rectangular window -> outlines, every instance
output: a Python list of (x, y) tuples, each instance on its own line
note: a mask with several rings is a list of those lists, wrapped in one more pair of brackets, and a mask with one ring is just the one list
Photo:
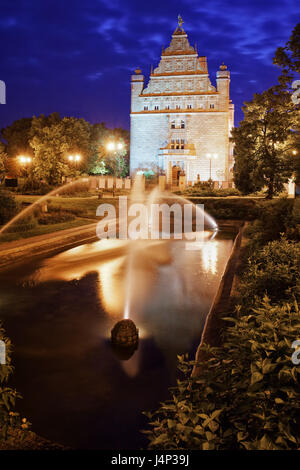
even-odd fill
[(176, 105), (176, 109), (180, 109), (180, 105)]
[(170, 108), (170, 106), (168, 104), (165, 109), (169, 110)]
[(144, 106), (144, 110), (148, 110), (148, 106)]
[(192, 105), (190, 104), (188, 104), (187, 107), (187, 109), (192, 109)]
[(214, 104), (210, 104), (210, 109), (214, 109)]
[(155, 110), (159, 110), (159, 106), (157, 105), (155, 105), (154, 108)]

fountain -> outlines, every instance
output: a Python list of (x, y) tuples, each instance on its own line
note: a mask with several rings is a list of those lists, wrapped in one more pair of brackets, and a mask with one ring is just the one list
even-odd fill
[[(91, 269), (95, 270), (95, 261), (100, 260), (97, 269), (100, 277), (106, 277), (101, 281), (102, 289), (114, 278), (109, 275), (107, 264), (106, 270), (101, 268), (102, 260), (106, 257), (121, 257), (119, 261), (111, 262), (111, 270), (115, 270), (115, 263), (122, 266), (122, 273), (121, 283), (117, 289), (112, 289), (112, 293), (118, 291), (118, 296), (114, 295), (114, 299), (104, 295), (107, 309), (115, 316), (120, 318), (111, 331), (111, 341), (113, 349), (120, 359), (129, 359), (138, 348), (139, 340), (139, 332), (131, 318), (136, 318), (136, 314), (147, 301), (151, 287), (151, 277), (147, 273), (157, 270), (159, 266), (170, 265), (172, 261), (172, 256), (170, 248), (170, 241), (166, 239), (168, 234), (164, 232), (164, 220), (161, 219), (158, 226), (159, 239), (153, 240), (102, 240), (92, 245), (86, 245), (72, 249), (57, 256), (54, 263), (47, 267), (46, 279), (53, 278), (57, 279), (60, 275), (60, 268), (64, 273), (64, 278), (77, 279), (81, 277), (80, 270), (77, 266), (78, 261), (84, 266), (83, 272), (87, 272)], [(153, 205), (165, 205), (170, 206), (175, 203), (183, 207), (188, 205), (193, 215), (193, 223), (199, 210), (204, 223), (201, 243), (202, 245), (215, 237), (218, 228), (216, 222), (201, 208), (184, 198), (167, 192), (161, 192), (158, 187), (147, 193), (144, 189), (141, 178), (137, 177), (134, 183), (130, 198), (130, 204), (143, 203), (150, 215), (148, 230), (150, 234), (154, 223), (152, 209)], [(2, 228), (0, 234), (18, 219), (30, 211), (35, 205), (40, 204), (49, 197), (58, 193), (64, 188), (81, 180), (77, 180), (52, 191), (24, 210)], [(176, 213), (172, 219), (173, 224), (172, 235), (176, 240), (176, 226), (182, 228), (183, 222), (182, 217), (177, 219)], [(209, 265), (213, 253), (206, 260)], [(188, 229), (193, 233), (194, 223)], [(43, 280), (43, 272), (40, 272), (40, 279)]]

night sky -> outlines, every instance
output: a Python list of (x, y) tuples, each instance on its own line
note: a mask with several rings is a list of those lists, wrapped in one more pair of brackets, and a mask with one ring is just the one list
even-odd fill
[(271, 62), (277, 47), (285, 44), (299, 19), (300, 9), (298, 0), (212, 0), (205, 2), (198, 0), (175, 1), (167, 0), (136, 1), (112, 0), (0, 0), (0, 44), (1, 48), (0, 79), (7, 83), (7, 105), (0, 105), (0, 128), (19, 118), (59, 111), (62, 116), (82, 117), (91, 122), (106, 122), (108, 126), (129, 128), (130, 96), (130, 76), (139, 65), (148, 80), (151, 64), (155, 67), (159, 63), (162, 46), (168, 46), (177, 24), (177, 15), (181, 14), (191, 45), (197, 42), (199, 55), (207, 56), (211, 80), (215, 86), (215, 73), (223, 60), (231, 72), (231, 96), (236, 108), (235, 120), (236, 124), (242, 119), (241, 105), (243, 101), (251, 99), (254, 92), (264, 90), (276, 82), (279, 71)]

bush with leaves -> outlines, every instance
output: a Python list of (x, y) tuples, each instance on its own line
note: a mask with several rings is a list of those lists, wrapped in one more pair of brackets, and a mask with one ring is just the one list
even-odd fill
[(19, 209), (19, 207), (14, 197), (9, 192), (5, 191), (0, 191), (0, 225), (3, 225), (16, 215)]
[(9, 339), (5, 335), (4, 330), (0, 323), (0, 340), (4, 341), (6, 349), (6, 364), (0, 364), (0, 439), (7, 439), (8, 431), (13, 428), (15, 429), (22, 430), (22, 425), (19, 413), (15, 412), (14, 410), (17, 398), (21, 398), (17, 391), (7, 385), (8, 380), (13, 371), (13, 368), (11, 362), (11, 344)]
[(35, 178), (29, 177), (28, 177), (20, 184), (18, 188), (18, 192), (25, 195), (43, 195), (47, 194), (52, 190), (54, 189), (54, 186), (50, 186), (49, 184), (44, 181), (39, 180)]
[(232, 325), (227, 329), (225, 342), (221, 348), (202, 347), (210, 356), (202, 365), (199, 377), (190, 377), (193, 362), (189, 362), (180, 357), (179, 366), (184, 374), (184, 380), (178, 381), (177, 387), (172, 389), (172, 397), (153, 414), (149, 413), (151, 430), (145, 431), (150, 441), (149, 447), (153, 449), (183, 449), (226, 450), (245, 449), (249, 450), (298, 449), (300, 445), (300, 371), (291, 361), (292, 350), (291, 345), (299, 334), (300, 318), (297, 302), (286, 303), (282, 306), (272, 304), (266, 296), (249, 314), (244, 315), (241, 310), (239, 318), (229, 318)]
[(38, 219), (38, 223), (42, 225), (46, 225), (57, 224), (71, 221), (75, 220), (75, 215), (71, 214), (71, 213), (60, 210), (56, 211), (52, 211), (48, 213), (44, 213), (39, 216)]
[(239, 287), (239, 301), (244, 309), (248, 309), (255, 305), (257, 298), (262, 298), (265, 294), (274, 302), (280, 302), (290, 300), (294, 297), (300, 303), (300, 244), (283, 239), (271, 242), (267, 244), (257, 252), (252, 255), (248, 260), (246, 271), (242, 275)]
[(280, 238), (281, 234), (285, 233), (289, 229), (295, 226), (295, 222), (293, 212), (294, 201), (291, 199), (282, 198), (274, 201), (264, 201), (263, 205), (261, 203), (257, 212), (257, 218), (252, 225), (249, 226), (246, 233), (250, 241), (249, 247), (251, 251), (262, 246), (266, 243)]
[(238, 305), (234, 314), (227, 320), (229, 325), (224, 332), (222, 347), (214, 348), (202, 345), (202, 353), (207, 358), (197, 364), (199, 373), (197, 377), (191, 377), (191, 370), (196, 363), (179, 356), (179, 367), (184, 376), (171, 391), (171, 399), (164, 403), (155, 413), (148, 413), (151, 429), (146, 431), (150, 442), (149, 447), (156, 449), (194, 449), (211, 450), (246, 449), (253, 450), (290, 449), (300, 449), (300, 368), (293, 365), (291, 358), (293, 352), (292, 343), (299, 338), (300, 324), (300, 314), (297, 301), (300, 297), (299, 283), (300, 273), (300, 245), (283, 239), (269, 243), (252, 256), (242, 278), (239, 289)]

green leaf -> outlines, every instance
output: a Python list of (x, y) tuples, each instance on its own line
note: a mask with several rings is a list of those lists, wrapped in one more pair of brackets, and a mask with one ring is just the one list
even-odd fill
[(263, 375), (262, 374), (258, 372), (254, 372), (251, 376), (251, 385), (253, 385), (259, 382), (263, 379)]

